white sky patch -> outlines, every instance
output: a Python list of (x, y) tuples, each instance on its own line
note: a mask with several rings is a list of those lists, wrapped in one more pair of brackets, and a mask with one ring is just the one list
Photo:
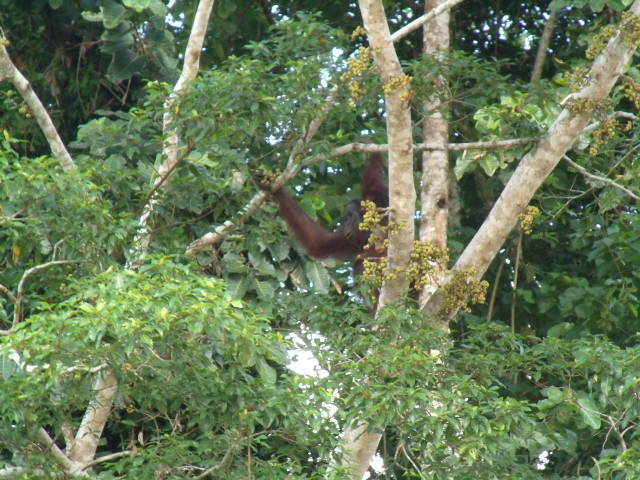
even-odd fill
[[(290, 360), (288, 368), (297, 374), (312, 377), (324, 378), (328, 376), (329, 372), (321, 367), (318, 361), (313, 354), (305, 345), (302, 339), (297, 334), (292, 334), (288, 337), (297, 347), (288, 351)], [(311, 334), (312, 339), (315, 334)]]

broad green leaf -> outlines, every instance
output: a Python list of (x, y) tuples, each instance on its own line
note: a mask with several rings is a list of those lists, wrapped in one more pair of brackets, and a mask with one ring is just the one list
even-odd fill
[(276, 370), (268, 364), (264, 358), (259, 358), (256, 364), (257, 369), (260, 376), (266, 384), (275, 384), (277, 377)]
[(326, 268), (318, 262), (305, 259), (303, 263), (304, 270), (306, 275), (316, 292), (324, 294), (328, 293), (331, 280)]
[(580, 408), (581, 415), (583, 419), (592, 429), (596, 430), (601, 427), (601, 420), (597, 405), (592, 398), (585, 394), (579, 394), (577, 401)]

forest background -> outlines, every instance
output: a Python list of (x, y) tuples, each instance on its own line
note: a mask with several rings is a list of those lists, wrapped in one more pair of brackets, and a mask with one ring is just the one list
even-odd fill
[[(640, 73), (635, 52), (640, 40), (640, 0), (516, 1), (453, 0), (344, 2), (199, 0), (0, 0), (0, 457), (0, 478), (168, 478), (265, 479), (373, 478), (478, 479), (640, 479), (640, 363), (639, 312)], [(360, 194), (362, 171), (369, 152), (386, 153), (391, 204), (378, 228), (389, 244), (385, 267), (363, 279), (354, 279), (348, 262), (311, 259), (289, 232), (270, 197), (252, 182), (256, 172), (270, 172), (274, 188), (289, 188), (310, 216), (330, 229), (340, 224), (343, 207)], [(299, 375), (289, 368), (294, 352), (312, 354), (319, 367), (316, 375)]]

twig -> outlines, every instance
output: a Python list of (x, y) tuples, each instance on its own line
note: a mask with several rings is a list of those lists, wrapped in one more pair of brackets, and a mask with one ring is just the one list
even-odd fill
[(237, 443), (229, 445), (225, 454), (219, 463), (209, 468), (199, 475), (193, 478), (195, 480), (201, 480), (205, 478), (211, 474), (225, 467), (231, 457), (232, 454), (237, 447)]
[(513, 290), (512, 292), (511, 315), (511, 333), (515, 335), (516, 315), (516, 311), (517, 291), (519, 278), (519, 267), (521, 262), (522, 252), (522, 246), (523, 232), (522, 228), (519, 228), (519, 234), (516, 247), (516, 256), (514, 268)]
[[(537, 142), (541, 139), (537, 137), (526, 137), (524, 138), (520, 138), (503, 140), (483, 141), (476, 142), (454, 143), (448, 144), (446, 148), (451, 151), (455, 151), (475, 149), (506, 149)], [(415, 146), (416, 150), (434, 150), (434, 148), (425, 143), (422, 143)]]
[(16, 219), (17, 217), (21, 215), (21, 212), (17, 211), (19, 212), (15, 212), (13, 215), (6, 217), (2, 217), (0, 220), (0, 225), (2, 225), (7, 222), (9, 222)]
[(57, 256), (58, 250), (58, 249), (60, 246), (65, 240), (64, 238), (56, 242), (53, 248), (52, 259), (55, 260)]
[(122, 451), (98, 457), (95, 459), (89, 462), (84, 465), (84, 469), (89, 468), (95, 465), (100, 463), (109, 461), (126, 456), (132, 455), (135, 452), (131, 450)]
[(635, 200), (640, 202), (640, 196), (623, 186), (605, 177), (598, 176), (593, 174), (589, 172), (583, 167), (572, 161), (567, 155), (563, 155), (563, 159), (571, 166), (584, 176), (591, 179), (604, 183), (618, 189), (622, 191)]
[[(639, 121), (640, 117), (637, 116), (629, 112), (617, 111), (607, 116), (607, 118), (621, 118), (633, 121)], [(583, 131), (583, 133), (590, 132), (597, 129), (603, 121), (596, 121), (586, 127)]]
[(79, 263), (81, 261), (63, 260), (52, 261), (31, 268), (25, 271), (18, 285), (17, 292), (15, 299), (15, 305), (12, 329), (15, 328), (20, 321), (22, 313), (25, 285), (28, 278), (32, 275), (52, 266)]
[(419, 475), (421, 479), (425, 479), (426, 478), (419, 467), (409, 454), (406, 449), (406, 448), (403, 443), (397, 447), (401, 450), (405, 457), (411, 464), (415, 470), (415, 472)]
[(170, 176), (176, 169), (179, 164), (193, 151), (193, 147), (189, 147), (178, 159), (177, 161), (172, 164), (168, 170), (158, 177), (151, 189), (147, 194), (145, 198), (138, 209), (134, 215), (136, 217), (142, 214), (150, 201), (154, 196), (159, 189), (164, 185)]
[(497, 293), (498, 287), (501, 277), (505, 262), (501, 258), (500, 261), (497, 273), (495, 279), (493, 283), (492, 291), (488, 308), (487, 317), (487, 321), (491, 321), (493, 314)]

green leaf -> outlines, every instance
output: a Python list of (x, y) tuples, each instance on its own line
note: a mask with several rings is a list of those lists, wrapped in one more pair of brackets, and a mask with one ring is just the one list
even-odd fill
[(251, 278), (245, 274), (241, 276), (234, 276), (227, 279), (228, 285), (227, 291), (231, 297), (235, 299), (239, 299), (243, 298), (247, 291), (251, 283)]
[(275, 384), (277, 378), (277, 374), (275, 369), (268, 364), (264, 358), (259, 358), (256, 364), (257, 369), (260, 376), (266, 384)]
[(165, 4), (160, 0), (150, 0), (149, 5), (149, 7), (154, 14), (160, 17), (165, 17), (167, 14), (168, 10)]
[(312, 284), (313, 288), (316, 292), (324, 294), (328, 293), (330, 284), (330, 276), (325, 267), (318, 262), (309, 260), (304, 260), (303, 265), (304, 271), (307, 277)]
[(135, 10), (139, 13), (149, 7), (150, 1), (151, 0), (123, 0), (123, 4), (127, 7), (131, 8)]
[(274, 266), (260, 253), (255, 253), (250, 251), (248, 255), (251, 265), (260, 273), (264, 275), (271, 276), (276, 276), (276, 271)]
[(498, 168), (500, 163), (499, 162), (499, 158), (494, 153), (488, 152), (480, 158), (479, 163), (480, 165), (488, 176), (492, 176)]
[(247, 269), (244, 258), (240, 255), (235, 253), (226, 253), (223, 257), (222, 261), (224, 266), (225, 271), (229, 273), (246, 273)]
[(457, 157), (454, 168), (454, 174), (458, 180), (462, 178), (465, 173), (469, 173), (476, 169), (477, 164), (471, 152), (465, 150), (461, 155)]
[(571, 323), (567, 322), (562, 322), (555, 325), (548, 330), (547, 336), (551, 338), (562, 338), (575, 326)]
[(596, 404), (591, 397), (587, 396), (587, 395), (583, 393), (579, 394), (577, 402), (580, 407), (581, 415), (586, 424), (590, 426), (592, 429), (596, 430), (601, 427), (601, 419), (599, 413), (598, 408)]
[(551, 387), (543, 390), (543, 394), (551, 401), (557, 404), (564, 402), (565, 394), (563, 390), (555, 387)]
[(104, 2), (103, 7), (101, 7), (101, 11), (103, 15), (103, 22), (104, 26), (108, 29), (114, 29), (120, 25), (124, 21), (127, 16), (127, 10), (123, 6), (116, 2), (112, 0), (108, 0)]
[(4, 353), (0, 357), (0, 374), (3, 379), (7, 379), (13, 375), (18, 369), (18, 364), (10, 358), (8, 354)]

